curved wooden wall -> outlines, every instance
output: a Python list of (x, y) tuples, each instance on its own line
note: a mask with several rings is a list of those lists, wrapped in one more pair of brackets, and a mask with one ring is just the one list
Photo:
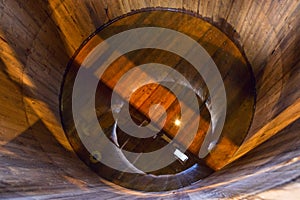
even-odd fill
[[(150, 197), (189, 198), (198, 197), (205, 198), (246, 197), (250, 198), (265, 197), (280, 193), (280, 189), (291, 190), (299, 183), (300, 170), (299, 158), (300, 154), (299, 141), (300, 92), (299, 87), (300, 73), (300, 35), (300, 2), (296, 0), (278, 1), (265, 1), (251, 0), (247, 1), (221, 0), (206, 1), (180, 0), (169, 1), (161, 0), (117, 0), (113, 1), (79, 0), (26, 1), (10, 0), (1, 0), (0, 5), (0, 53), (1, 58), (0, 135), (1, 144), (0, 149), (0, 197), (61, 197), (70, 198), (97, 197), (108, 198), (117, 197), (130, 199), (141, 196)], [(225, 33), (243, 50), (253, 68), (256, 79), (257, 99), (255, 116), (247, 139), (232, 160), (238, 158), (264, 141), (268, 141), (234, 163), (199, 184), (173, 192), (158, 194), (138, 193), (100, 182), (98, 177), (92, 173), (74, 156), (62, 130), (59, 117), (59, 93), (64, 71), (69, 59), (84, 40), (98, 27), (110, 20), (134, 10), (149, 7), (159, 7), (183, 9), (195, 13), (213, 24)]]

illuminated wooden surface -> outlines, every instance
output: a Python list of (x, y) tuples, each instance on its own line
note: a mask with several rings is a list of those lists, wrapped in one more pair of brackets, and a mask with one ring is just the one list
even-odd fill
[[(142, 197), (163, 198), (185, 198), (200, 197), (207, 198), (255, 198), (257, 193), (274, 188), (270, 192), (276, 195), (277, 185), (286, 185), (286, 189), (291, 189), (289, 182), (299, 182), (299, 167), (293, 158), (299, 154), (297, 147), (299, 139), (299, 120), (295, 112), (291, 122), (287, 117), (290, 115), (278, 115), (283, 111), (295, 110), (299, 96), (299, 44), (299, 1), (289, 0), (284, 3), (276, 1), (196, 1), (192, 0), (176, 1), (106, 1), (55, 1), (26, 1), (0, 1), (1, 43), (0, 53), (2, 62), (1, 69), (6, 75), (1, 77), (1, 107), (1, 147), (1, 163), (6, 163), (4, 168), (1, 164), (1, 197), (33, 197), (96, 198), (100, 197), (111, 198), (117, 197), (130, 199)], [(196, 190), (185, 190), (178, 192), (158, 195), (150, 194), (139, 194), (104, 184), (73, 155), (65, 151), (60, 145), (70, 149), (59, 122), (58, 96), (63, 73), (70, 57), (83, 41), (98, 27), (109, 20), (134, 10), (148, 7), (164, 7), (190, 10), (213, 23), (244, 49), (255, 74), (258, 96), (257, 107), (249, 138), (266, 126), (273, 127), (272, 119), (281, 119), (287, 122), (280, 124), (280, 129), (272, 129), (276, 135), (247, 156), (226, 169), (221, 171), (205, 181), (202, 186), (198, 184), (194, 186)], [(253, 142), (246, 152), (258, 145)], [(293, 196), (297, 191), (293, 190), (289, 195)], [(9, 109), (14, 105), (15, 112)], [(43, 120), (34, 125), (39, 119)], [(28, 116), (22, 119), (23, 114)], [(264, 196), (265, 199), (273, 196)], [(42, 150), (35, 147), (41, 146)], [(269, 138), (264, 136), (264, 140)]]
[[(133, 28), (138, 27), (152, 26), (163, 27), (179, 31), (189, 36), (198, 42), (207, 51), (214, 61), (220, 72), (223, 79), (227, 95), (227, 117), (221, 139), (216, 148), (205, 159), (207, 164), (214, 169), (219, 169), (226, 165), (243, 141), (249, 127), (253, 112), (254, 106), (254, 84), (252, 75), (246, 62), (239, 50), (230, 39), (216, 28), (205, 22), (199, 19), (185, 14), (172, 12), (155, 11), (151, 12), (140, 13), (118, 20), (98, 33), (97, 35), (87, 42), (76, 57), (71, 68), (77, 69), (88, 54), (95, 46), (114, 34)], [(118, 80), (129, 70), (136, 66), (148, 63), (160, 63), (172, 67), (185, 76), (192, 86), (197, 90), (203, 90), (204, 95), (209, 96), (206, 86), (200, 75), (188, 62), (176, 55), (160, 50), (139, 50), (122, 56), (113, 62), (103, 75), (100, 80), (110, 88), (113, 89)], [(174, 122), (178, 117), (180, 107), (173, 104), (177, 98), (160, 85), (152, 85), (151, 88), (145, 88), (131, 96), (130, 104), (147, 117), (150, 106), (154, 104), (161, 104), (170, 114), (164, 128), (168, 135), (174, 137), (178, 131), (178, 127), (174, 126)], [(199, 124), (192, 123), (195, 117), (192, 110), (190, 116), (190, 122), (187, 126), (194, 126), (199, 125), (199, 129), (192, 143), (189, 147), (189, 151), (197, 156), (210, 123), (210, 115), (206, 107), (207, 106), (203, 106), (201, 120)], [(130, 77), (131, 80), (138, 80), (143, 76), (150, 76), (143, 71), (135, 77)], [(73, 82), (67, 79), (65, 91), (71, 90)], [(179, 138), (179, 143), (184, 144), (185, 135)], [(116, 91), (120, 96), (124, 96), (121, 91)], [(160, 116), (157, 116), (156, 122), (159, 123)], [(71, 94), (65, 94), (67, 99)], [(175, 20), (168, 21), (169, 17)], [(239, 127), (234, 125), (239, 123)], [(189, 134), (188, 129), (185, 134)], [(71, 77), (75, 75), (67, 75)]]

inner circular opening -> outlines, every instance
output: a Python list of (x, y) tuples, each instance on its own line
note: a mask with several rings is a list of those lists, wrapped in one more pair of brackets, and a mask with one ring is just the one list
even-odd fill
[[(132, 189), (150, 191), (159, 191), (176, 189), (190, 185), (206, 177), (225, 166), (244, 140), (252, 120), (255, 102), (255, 86), (251, 68), (241, 52), (227, 36), (212, 25), (196, 17), (181, 12), (159, 11), (149, 11), (130, 14), (100, 28), (84, 43), (74, 56), (69, 65), (62, 88), (61, 103), (62, 120), (66, 134), (74, 150), (83, 161), (100, 176), (116, 184)], [(174, 53), (160, 49), (150, 48), (138, 49), (118, 56), (103, 73), (101, 77), (93, 77), (99, 81), (95, 93), (95, 111), (98, 122), (106, 137), (113, 146), (114, 153), (109, 151), (97, 150), (90, 151), (82, 141), (74, 122), (73, 107), (74, 84), (79, 70), (85, 66), (81, 65), (97, 45), (105, 43), (107, 39), (119, 33), (140, 27), (161, 27), (171, 29), (188, 36), (202, 46), (215, 63), (222, 78), (226, 93), (227, 107), (226, 118), (222, 133), (218, 139), (209, 141), (208, 148), (209, 153), (204, 157), (199, 157), (199, 152), (211, 127), (212, 120), (218, 121), (218, 113), (211, 112), (212, 103), (211, 98), (212, 93), (218, 93), (220, 88), (217, 84), (214, 91), (209, 91), (207, 85), (202, 76), (188, 60)], [(171, 74), (165, 74), (163, 81), (170, 83), (171, 87), (166, 87), (160, 83), (151, 83), (135, 88), (129, 97), (125, 92), (126, 88), (134, 85), (138, 86), (142, 80), (154, 78), (151, 73), (143, 71), (130, 76), (125, 82), (123, 90), (116, 90), (115, 86), (122, 77), (130, 70), (147, 63), (158, 63), (169, 67), (182, 75), (190, 83), (189, 87), (182, 81), (174, 79)], [(139, 168), (140, 157), (147, 153), (157, 151), (167, 146), (172, 146), (172, 150), (161, 153), (155, 159), (147, 160), (147, 165), (154, 165), (165, 160), (174, 160), (165, 166), (156, 170), (144, 171)], [(142, 131), (156, 132), (150, 137), (144, 137), (134, 136), (120, 127), (125, 126), (132, 120)], [(185, 96), (195, 95), (199, 112), (189, 106), (190, 102), (181, 102), (173, 91), (181, 91), (183, 86), (188, 88), (183, 91)], [(120, 165), (127, 165), (132, 171), (125, 171), (118, 169), (101, 162), (103, 157), (116, 157)], [(89, 131), (90, 122), (87, 120), (82, 122), (86, 128), (88, 137), (96, 133)], [(130, 118), (117, 117), (125, 109), (129, 109)], [(184, 103), (188, 117), (183, 120), (181, 107)], [(187, 142), (192, 130), (197, 130), (191, 142)], [(104, 53), (94, 59), (105, 59), (110, 56)], [(134, 152), (136, 157), (128, 156), (125, 151)], [(181, 135), (177, 138), (178, 130), (183, 130)], [(117, 98), (112, 101), (113, 92)], [(174, 22), (169, 22), (170, 18), (175, 19)], [(210, 80), (217, 79), (213, 75)], [(177, 41), (168, 41), (172, 44)], [(84, 109), (80, 112), (84, 113)]]

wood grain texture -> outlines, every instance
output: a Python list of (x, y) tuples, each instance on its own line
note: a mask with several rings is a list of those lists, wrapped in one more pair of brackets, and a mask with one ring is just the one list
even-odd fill
[[(238, 49), (230, 39), (216, 28), (204, 21), (186, 14), (167, 11), (153, 11), (151, 12), (142, 12), (122, 18), (103, 29), (92, 38), (83, 46), (75, 57), (66, 78), (62, 100), (64, 109), (62, 111), (63, 116), (72, 109), (71, 106), (71, 100), (66, 100), (71, 96), (75, 76), (73, 73), (79, 68), (91, 51), (94, 48), (100, 43), (113, 35), (129, 29), (148, 26), (155, 27), (163, 27), (178, 31), (187, 35), (194, 39), (204, 48), (214, 61), (223, 79), (227, 97), (227, 117), (221, 138), (216, 147), (205, 159), (207, 164), (214, 169), (220, 169), (226, 165), (242, 143), (246, 135), (249, 128), (252, 117), (254, 106), (255, 91), (253, 77), (246, 60)], [(136, 74), (125, 80), (126, 84), (122, 85), (119, 89), (115, 89), (116, 83), (130, 70), (137, 66), (149, 63), (159, 63), (174, 68), (187, 79), (195, 91), (200, 91), (199, 104), (199, 108), (213, 91), (208, 91), (200, 74), (183, 58), (173, 55), (168, 52), (154, 49), (150, 49), (129, 52), (115, 60), (104, 73), (101, 78), (101, 82), (118, 94), (121, 98), (126, 100), (127, 96), (123, 93), (129, 85), (138, 85), (140, 80), (151, 79), (151, 75), (141, 70)], [(194, 110), (190, 111), (189, 118), (184, 130), (184, 134), (179, 137), (177, 142), (188, 149), (197, 157), (210, 123), (210, 118), (213, 118), (214, 113), (209, 113), (205, 105), (203, 110), (200, 114), (201, 119), (200, 123), (193, 123), (196, 119)], [(167, 88), (158, 85), (150, 89), (141, 90), (130, 99), (130, 104), (143, 115), (149, 118), (148, 113), (151, 105), (159, 104), (163, 106), (165, 110), (170, 111), (172, 105), (177, 100), (175, 95), (170, 92)], [(152, 119), (158, 127), (162, 127), (170, 137), (174, 138), (178, 132), (178, 127), (174, 126), (174, 121), (180, 118), (180, 106), (168, 114), (167, 120), (163, 127), (160, 114), (154, 115)], [(187, 144), (186, 140), (189, 136), (193, 126), (199, 126), (198, 131), (191, 145)], [(68, 135), (77, 134), (74, 130), (73, 125), (66, 124)], [(165, 79), (167, 80), (172, 75), (166, 74)], [(68, 113), (65, 121), (70, 122)], [(170, 44), (176, 43), (178, 41), (169, 41)], [(170, 17), (174, 20), (169, 22)]]
[[(195, 1), (137, 0), (103, 1), (94, 0), (36, 1), (2, 0), (0, 4), (0, 54), (2, 62), (1, 71), (7, 74), (6, 78), (1, 73), (1, 154), (1, 163), (7, 163), (1, 168), (0, 197), (18, 197), (79, 199), (84, 198), (117, 198), (121, 199), (148, 198), (186, 198), (233, 198), (237, 199), (273, 198), (264, 192), (264, 197), (255, 194), (272, 189), (277, 195), (275, 186), (283, 185), (287, 188), (293, 188), (291, 181), (299, 175), (299, 161), (297, 163), (299, 134), (299, 120), (286, 127), (261, 146), (234, 164), (219, 172), (203, 183), (203, 187), (198, 184), (194, 185), (194, 190), (180, 190), (173, 193), (155, 194), (136, 193), (101, 182), (89, 171), (79, 176), (82, 170), (73, 167), (82, 164), (74, 155), (67, 159), (69, 154), (63, 149), (55, 154), (50, 150), (64, 144), (67, 149), (68, 145), (59, 121), (58, 95), (64, 70), (71, 56), (78, 47), (95, 29), (114, 17), (119, 16), (130, 11), (148, 7), (185, 8), (213, 23), (241, 48), (242, 46), (256, 77), (258, 100), (254, 119), (249, 138), (299, 99), (299, 23), (300, 4), (298, 0), (276, 1), (268, 0), (263, 2), (255, 0), (243, 1), (217, 1), (200, 0), (197, 7)], [(35, 132), (35, 138), (26, 134), (15, 141), (9, 142), (27, 128)], [(44, 152), (33, 148), (40, 145), (44, 146)], [(33, 125), (40, 118), (45, 125)], [(49, 136), (53, 134), (57, 136), (50, 142)], [(46, 139), (37, 140), (42, 135), (47, 135)], [(25, 113), (28, 117), (29, 123), (25, 122)], [(49, 161), (43, 162), (48, 156), (52, 157)], [(80, 35), (73, 35), (73, 30)], [(40, 96), (44, 96), (39, 103)], [(288, 195), (293, 195), (294, 190)]]

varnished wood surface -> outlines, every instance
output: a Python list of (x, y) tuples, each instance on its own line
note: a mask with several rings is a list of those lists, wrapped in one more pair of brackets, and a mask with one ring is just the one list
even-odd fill
[[(53, 153), (51, 149), (63, 144), (66, 149), (70, 149), (59, 122), (58, 107), (58, 96), (64, 70), (70, 57), (88, 35), (105, 22), (133, 10), (150, 7), (161, 7), (183, 9), (194, 12), (217, 26), (243, 48), (253, 68), (256, 78), (258, 97), (257, 108), (249, 138), (254, 135), (270, 121), (287, 108), (292, 108), (299, 95), (298, 85), (299, 79), (299, 19), (299, 1), (289, 0), (283, 3), (278, 1), (199, 1), (195, 0), (173, 1), (159, 0), (155, 1), (141, 0), (107, 1), (89, 0), (75, 1), (71, 0), (59, 1), (26, 1), (13, 0), (0, 2), (0, 56), (4, 64), (0, 68), (9, 76), (1, 79), (1, 97), (1, 141), (8, 145), (1, 144), (1, 163), (6, 163), (6, 167), (1, 169), (1, 197), (61, 198), (65, 199), (84, 198), (135, 198), (195, 198), (200, 196), (207, 199), (214, 198), (254, 199), (263, 197), (255, 194), (268, 190), (276, 195), (277, 190), (276, 186), (284, 184), (286, 189), (292, 189), (290, 182), (299, 175), (296, 159), (293, 159), (297, 153), (299, 121), (294, 122), (292, 126), (283, 127), (281, 132), (277, 129), (273, 129), (277, 135), (248, 156), (207, 180), (203, 185), (211, 185), (210, 187), (195, 185), (198, 189), (193, 191), (185, 190), (159, 196), (152, 194), (138, 194), (118, 188), (109, 187), (97, 180), (93, 181), (95, 176), (88, 171), (80, 176), (83, 171), (72, 167), (82, 165), (75, 157), (68, 159), (61, 152)], [(25, 140), (19, 135), (28, 128), (35, 132), (35, 139), (24, 132)], [(46, 135), (52, 134), (56, 137), (50, 142), (49, 138), (37, 140), (42, 133)], [(34, 145), (42, 145), (44, 150), (38, 157)], [(43, 126), (33, 126), (36, 119), (42, 119)], [(298, 192), (293, 189), (288, 195), (292, 197)], [(13, 89), (12, 82), (22, 89)], [(25, 154), (30, 163), (21, 159)], [(48, 160), (50, 154), (51, 159), (42, 165), (43, 159)], [(255, 147), (254, 143), (246, 152)], [(272, 198), (269, 193), (264, 198)], [(22, 117), (23, 113), (27, 115), (27, 119)], [(16, 159), (20, 165), (11, 160)], [(248, 174), (256, 174), (250, 178)], [(45, 168), (50, 172), (45, 174)], [(286, 117), (281, 115), (282, 121)]]
[[(132, 28), (152, 26), (169, 28), (183, 33), (189, 36), (198, 42), (209, 54), (216, 64), (223, 79), (227, 95), (227, 117), (221, 139), (216, 148), (205, 159), (207, 164), (214, 169), (219, 169), (226, 165), (243, 141), (247, 133), (251, 121), (254, 108), (255, 89), (252, 74), (247, 63), (238, 49), (230, 39), (216, 28), (200, 19), (185, 14), (166, 11), (140, 12), (139, 13), (126, 17), (115, 22), (105, 28), (92, 38), (83, 46), (75, 57), (69, 73), (66, 78), (63, 99), (64, 110), (61, 113), (68, 112), (71, 108), (69, 99), (71, 96), (74, 74), (88, 54), (95, 46), (113, 35)], [(190, 152), (197, 156), (209, 126), (211, 114), (203, 104), (210, 94), (201, 76), (188, 62), (178, 56), (165, 51), (150, 49), (143, 50), (134, 51), (120, 57), (114, 61), (101, 77), (101, 81), (112, 90), (121, 77), (129, 70), (137, 66), (148, 63), (159, 63), (164, 64), (173, 68), (186, 77), (189, 82), (196, 91), (203, 90), (204, 96), (199, 98), (199, 107), (203, 107), (200, 123), (193, 123), (195, 118), (193, 109), (191, 111), (190, 118), (185, 131), (187, 135), (182, 135), (178, 142), (185, 145), (185, 139), (189, 132), (189, 126), (199, 126), (199, 130), (194, 139), (192, 144), (188, 147)], [(156, 104), (161, 104), (169, 113), (164, 129), (168, 135), (174, 138), (178, 131), (178, 127), (174, 126), (174, 122), (180, 115), (180, 106), (174, 105), (176, 97), (166, 89), (159, 85), (152, 85), (151, 88), (144, 87), (139, 91), (134, 93), (130, 100), (131, 105), (147, 117), (150, 106)], [(137, 80), (150, 76), (142, 71), (135, 77), (130, 77), (130, 82), (135, 83), (131, 80)], [(159, 124), (160, 115), (158, 115), (153, 120)], [(121, 88), (117, 93), (124, 98)], [(169, 17), (175, 20), (168, 21)], [(239, 123), (239, 127), (234, 125)]]

